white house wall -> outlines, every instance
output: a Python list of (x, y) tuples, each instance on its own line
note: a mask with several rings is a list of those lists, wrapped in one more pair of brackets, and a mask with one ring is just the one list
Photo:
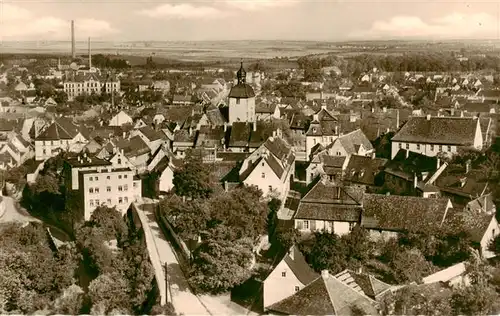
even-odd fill
[[(264, 282), (263, 295), (263, 304), (265, 309), (273, 304), (293, 295), (296, 291), (296, 287), (302, 289), (305, 285), (301, 283), (292, 271), (288, 266), (284, 260), (282, 260), (271, 273)], [(284, 271), (285, 276), (281, 275)]]

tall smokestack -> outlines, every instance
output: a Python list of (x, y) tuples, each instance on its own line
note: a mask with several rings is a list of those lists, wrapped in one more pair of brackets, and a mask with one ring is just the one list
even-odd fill
[(89, 36), (88, 41), (88, 52), (89, 58), (88, 56), (89, 60), (89, 71), (92, 66), (92, 60), (91, 45), (91, 39)]
[(71, 20), (71, 47), (72, 59), (74, 59), (76, 58), (75, 43), (74, 24), (74, 20)]

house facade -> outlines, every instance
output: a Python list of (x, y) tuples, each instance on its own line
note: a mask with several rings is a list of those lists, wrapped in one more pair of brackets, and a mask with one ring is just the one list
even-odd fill
[(100, 78), (94, 73), (89, 73), (84, 75), (77, 75), (72, 77), (68, 80), (64, 82), (63, 86), (64, 91), (68, 96), (68, 100), (72, 101), (76, 97), (82, 95), (86, 95), (106, 93), (108, 94), (120, 92), (120, 81), (114, 77), (106, 78)]
[(432, 117), (428, 115), (425, 117), (410, 117), (408, 121), (391, 140), (391, 160), (395, 156), (400, 149), (404, 149), (419, 153), (428, 156), (436, 156), (439, 154), (453, 155), (457, 152), (459, 148), (474, 148), (480, 151), (483, 147), (483, 136), (481, 131), (480, 122), (478, 118), (446, 117)]

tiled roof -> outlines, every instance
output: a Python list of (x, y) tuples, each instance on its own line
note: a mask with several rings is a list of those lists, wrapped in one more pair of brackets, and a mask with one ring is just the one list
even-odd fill
[(226, 121), (219, 108), (215, 108), (215, 109), (208, 110), (206, 113), (207, 118), (212, 125), (219, 126), (224, 125), (225, 122), (226, 124)]
[[(370, 141), (360, 129), (357, 130), (341, 136), (334, 142), (339, 141), (348, 154), (358, 154), (359, 146), (362, 145), (366, 151), (373, 150), (373, 147)], [(333, 142), (332, 144), (331, 146), (333, 146)]]
[(492, 108), (492, 105), (488, 103), (476, 102), (469, 102), (464, 105), (463, 106), (462, 108), (468, 112), (472, 112), (472, 113), (476, 112), (483, 113), (489, 113), (491, 108)]
[(387, 159), (381, 158), (375, 158), (363, 156), (355, 155), (351, 155), (348, 162), (345, 170), (345, 174), (344, 179), (347, 181), (368, 185), (376, 185), (376, 178), (383, 170), (388, 161)]
[(79, 154), (75, 155), (74, 155), (66, 160), (71, 167), (80, 167), (101, 166), (111, 166), (111, 162), (108, 161), (104, 159), (101, 159), (94, 155), (88, 154), (85, 155)]
[(445, 218), (447, 207), (449, 200), (445, 198), (434, 199), (408, 196), (370, 194), (364, 194), (363, 201), (362, 226), (373, 229), (380, 229), (398, 231), (425, 232), (440, 227)]
[(257, 123), (256, 130), (252, 130), (250, 136), (249, 143), (249, 147), (252, 148), (256, 148), (261, 146), (268, 138), (272, 136), (275, 130), (272, 125), (260, 123), (261, 124)]
[(230, 136), (229, 141), (229, 147), (244, 147), (248, 146), (248, 143), (250, 138), (250, 134), (252, 129), (252, 125), (248, 123), (242, 122), (234, 122), (231, 128)]
[(181, 143), (179, 142), (185, 143), (189, 143), (194, 145), (195, 138), (195, 134), (194, 132), (190, 134), (189, 130), (185, 129), (183, 129), (176, 131), (174, 134), (174, 143)]
[(500, 90), (482, 90), (478, 92), (478, 96), (493, 98), (499, 98), (500, 100)]
[(447, 144), (467, 146), (473, 145), (474, 141), (477, 124), (477, 120), (472, 118), (440, 117), (430, 117), (430, 120), (425, 117), (411, 117), (408, 121), (392, 139), (392, 141), (413, 142), (433, 144)]
[(301, 200), (294, 218), (301, 219), (311, 219), (335, 221), (341, 221), (358, 222), (361, 214), (361, 204), (357, 202), (345, 188), (328, 183), (325, 181), (319, 181), (311, 189)]
[(312, 122), (309, 127), (308, 131), (306, 132), (306, 136), (332, 136), (337, 134), (339, 125), (337, 121), (329, 120), (328, 121)]
[(462, 196), (469, 197), (473, 199), (484, 194), (488, 186), (488, 175), (485, 170), (479, 169), (473, 169), (466, 173), (465, 174), (466, 169), (461, 166), (449, 165), (444, 171), (435, 181), (435, 185), (440, 188), (440, 190), (450, 193)]
[(256, 104), (255, 112), (258, 113), (265, 113), (272, 114), (275, 112), (277, 105), (275, 104), (270, 104), (262, 103), (263, 102)]
[(392, 160), (387, 163), (385, 170), (386, 173), (394, 175), (398, 177), (413, 181), (415, 174), (418, 180), (423, 180), (421, 176), (423, 172), (424, 173), (428, 173), (428, 178), (438, 169), (437, 166), (438, 161), (437, 157), (432, 157), (426, 156), (416, 152), (408, 151), (408, 153), (406, 149), (400, 149), (396, 155)]
[(173, 102), (185, 102), (187, 103), (192, 102), (193, 97), (190, 95), (174, 95), (173, 100)]
[(154, 130), (152, 127), (146, 126), (139, 129), (139, 131), (150, 141), (154, 141), (166, 138), (164, 133), (159, 131)]
[(164, 116), (166, 120), (166, 121), (179, 123), (183, 123), (192, 113), (192, 107), (188, 106), (182, 107), (177, 107), (179, 106), (175, 107), (170, 107), (164, 110)]
[(354, 308), (360, 309), (364, 314), (371, 315), (377, 315), (376, 303), (368, 297), (358, 292), (339, 280), (330, 274), (327, 278), (320, 277), (293, 295), (285, 299), (270, 306), (267, 310), (289, 315), (352, 315)]
[(373, 276), (369, 274), (363, 273), (358, 273), (349, 270), (345, 270), (334, 276), (341, 281), (345, 283), (354, 289), (360, 292), (373, 299), (378, 295), (391, 288), (392, 286), (381, 281), (377, 279)]
[(196, 140), (196, 147), (211, 147), (209, 148), (218, 147), (218, 148), (223, 147), (225, 137), (225, 132), (223, 126), (214, 127), (206, 126), (201, 126)]
[(283, 259), (294, 274), (297, 278), (302, 284), (306, 285), (314, 281), (318, 276), (314, 271), (307, 263), (304, 257), (298, 247), (294, 245), (291, 248), (289, 252), (285, 255)]
[(77, 134), (81, 132), (81, 129), (76, 125), (68, 118), (60, 118), (55, 121), (35, 139), (40, 140), (70, 140), (74, 138)]
[(137, 136), (133, 137), (128, 140), (122, 140), (117, 143), (117, 147), (118, 147), (123, 150), (126, 157), (128, 157), (139, 156), (150, 152), (150, 149), (140, 136)]
[(229, 95), (230, 98), (248, 98), (255, 97), (255, 94), (253, 89), (250, 85), (243, 83), (236, 85), (232, 87), (230, 92)]
[(468, 232), (470, 232), (471, 240), (475, 242), (480, 243), (486, 232), (489, 225), (495, 216), (495, 214), (488, 214), (482, 213), (472, 210), (466, 210), (463, 212), (455, 214), (459, 216)]
[(278, 137), (270, 137), (265, 141), (264, 146), (280, 161), (287, 157), (291, 154), (291, 146), (286, 143), (282, 138)]

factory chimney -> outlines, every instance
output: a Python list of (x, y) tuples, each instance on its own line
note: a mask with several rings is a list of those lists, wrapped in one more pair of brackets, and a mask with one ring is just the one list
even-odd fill
[(74, 25), (74, 20), (71, 20), (71, 47), (72, 59), (74, 60), (76, 58), (75, 43)]
[(92, 61), (91, 44), (91, 39), (89, 36), (88, 41), (88, 53), (89, 57), (88, 55), (89, 61), (89, 70), (91, 69), (92, 65)]

